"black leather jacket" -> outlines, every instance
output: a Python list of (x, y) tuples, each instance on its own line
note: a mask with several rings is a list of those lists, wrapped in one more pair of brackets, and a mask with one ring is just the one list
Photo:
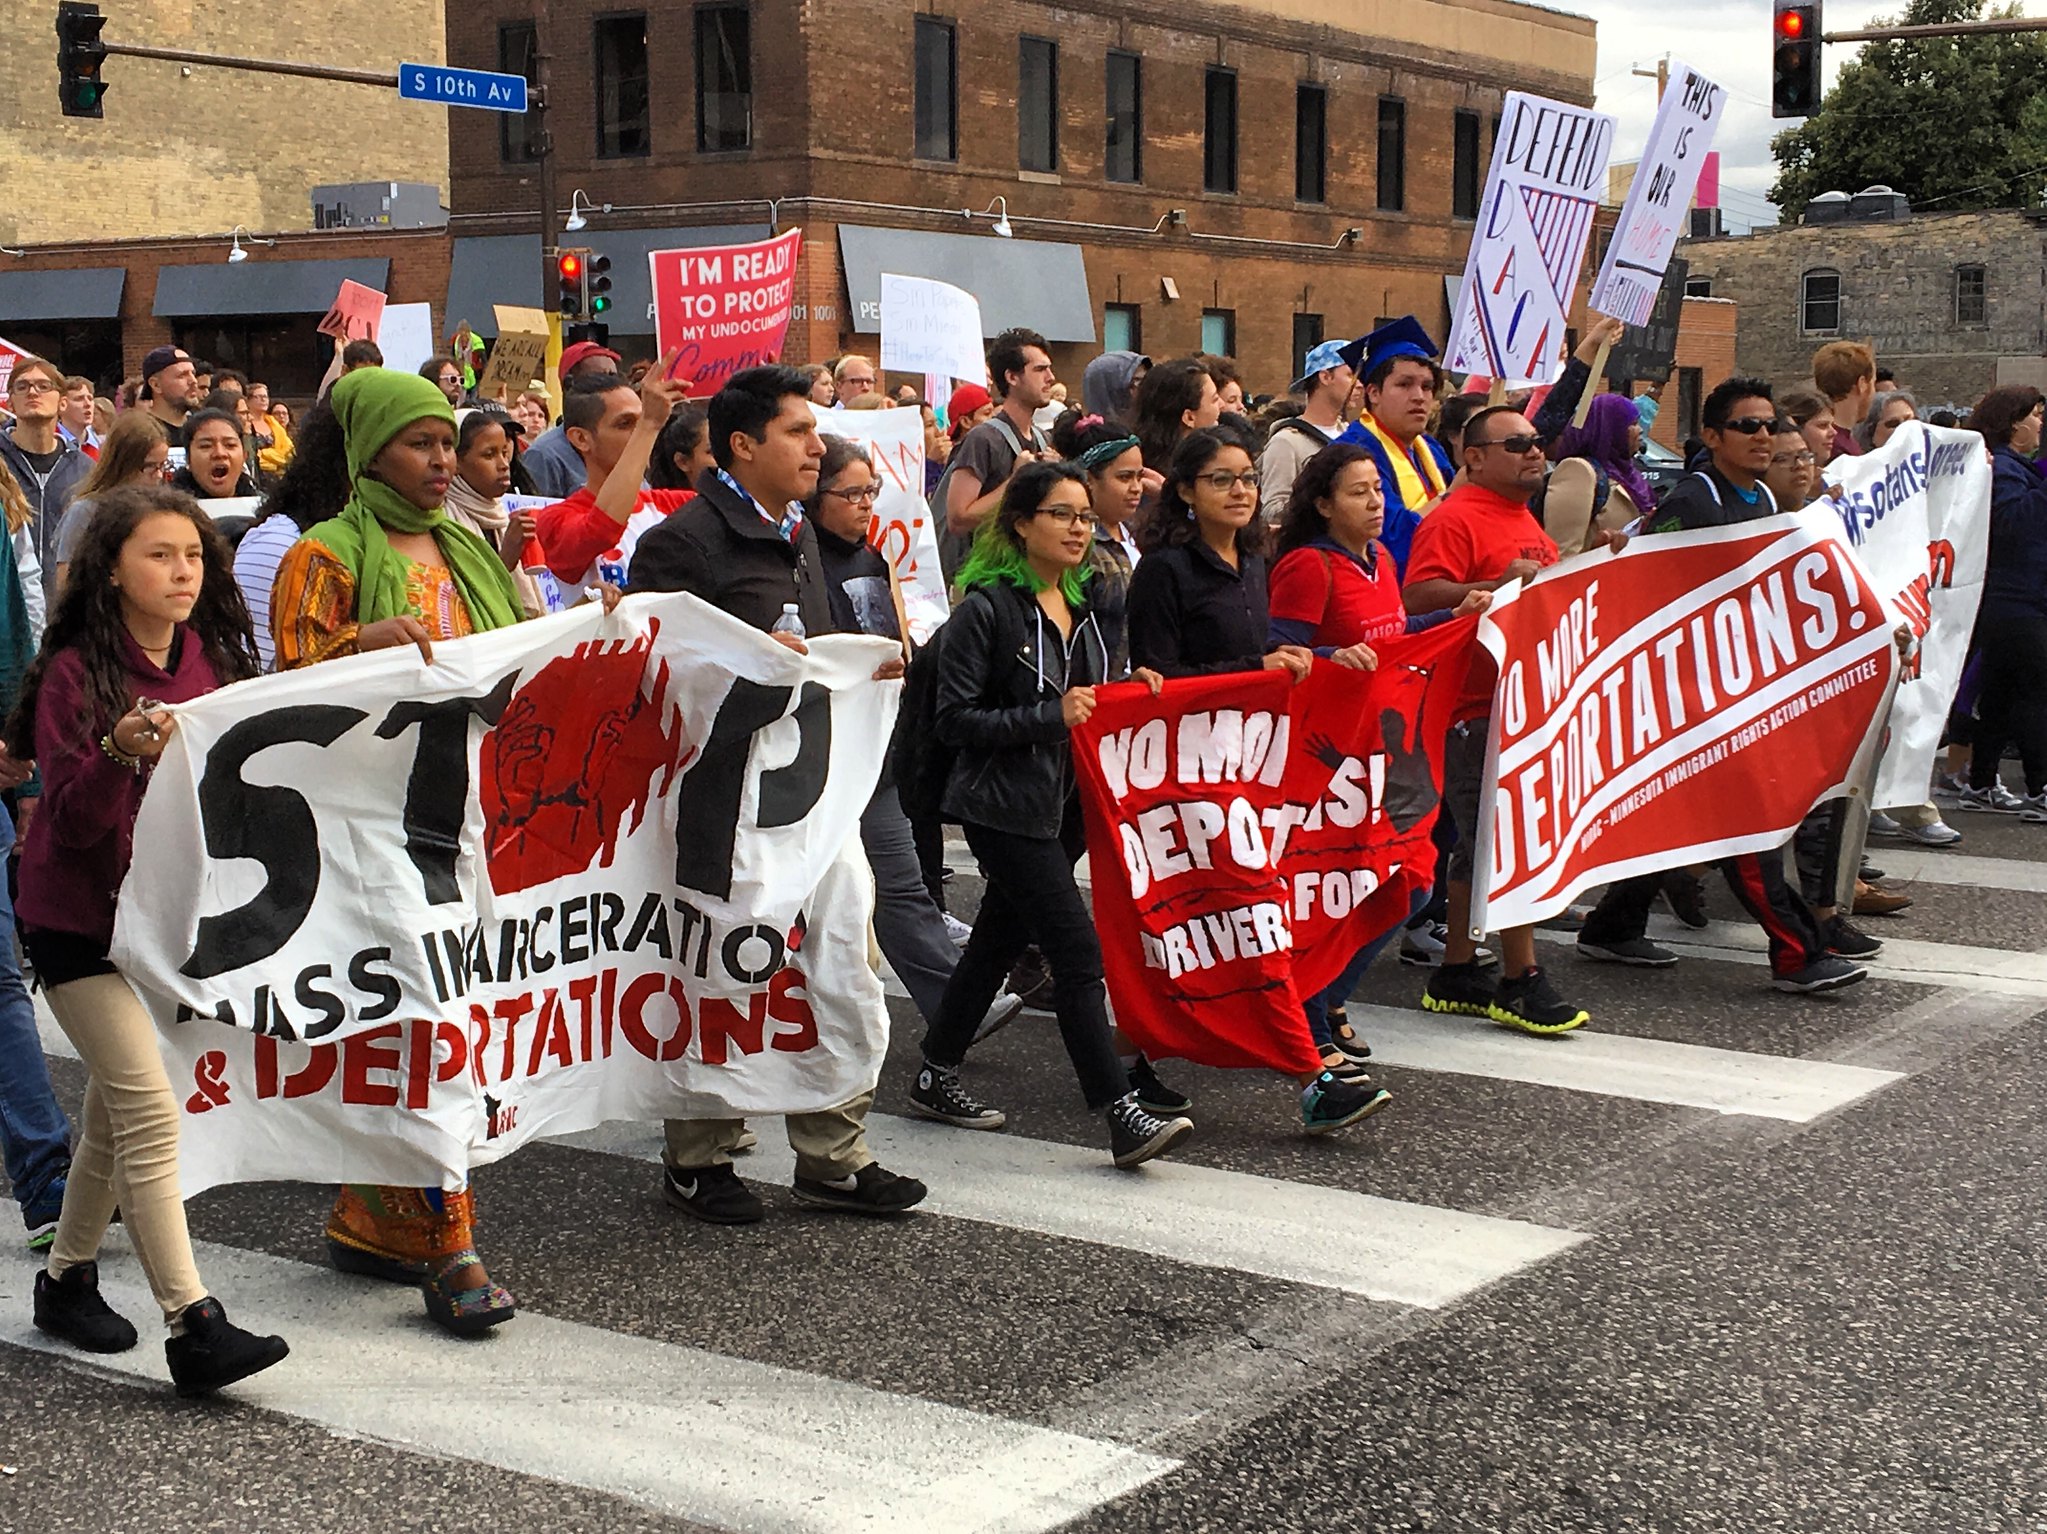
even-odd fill
[(1075, 608), (1071, 639), (1064, 642), (1031, 595), (1005, 582), (972, 590), (946, 622), (935, 709), (937, 732), (956, 751), (942, 801), (947, 816), (1028, 836), (1057, 838), (1075, 783), (1060, 699), (1067, 688), (1101, 683), (1110, 661), (1101, 630), (1085, 606)]

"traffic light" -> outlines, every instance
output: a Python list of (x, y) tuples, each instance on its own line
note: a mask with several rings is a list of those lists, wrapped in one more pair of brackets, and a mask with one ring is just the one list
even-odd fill
[(611, 307), (611, 258), (595, 250), (588, 252), (584, 267), (584, 290), (587, 312), (592, 320), (600, 319)]
[(107, 50), (98, 37), (105, 20), (97, 4), (80, 3), (76, 0), (65, 0), (59, 4), (55, 24), (59, 42), (58, 53), (60, 104), (62, 116), (103, 119), (104, 84), (100, 75)]
[(565, 248), (558, 253), (557, 264), (560, 315), (569, 320), (580, 320), (586, 317), (586, 293), (584, 288), (588, 253), (585, 248)]
[(1812, 115), (1821, 103), (1821, 5), (1814, 0), (1809, 3), (1792, 3), (1788, 0), (1775, 0), (1773, 26), (1772, 109), (1773, 118), (1803, 118)]

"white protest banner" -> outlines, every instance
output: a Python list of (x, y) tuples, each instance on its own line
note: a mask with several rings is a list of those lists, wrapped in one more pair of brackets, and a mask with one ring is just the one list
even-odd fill
[(183, 1182), (188, 1194), (235, 1179), (452, 1185), (527, 1140), (619, 1120), (782, 1113), (839, 1104), (873, 1086), (886, 1043), (887, 1011), (866, 950), (873, 891), (856, 832), (890, 739), (899, 687), (870, 679), (894, 647), (883, 639), (827, 635), (800, 657), (693, 596), (630, 597), (609, 619), (595, 606), (436, 646), (434, 664), (392, 649), (242, 683), (176, 709), (179, 727), (152, 780), (134, 831), (149, 875), (123, 888), (113, 951), (155, 1009), (183, 1115)]
[(1826, 476), (1843, 489), (1839, 501), (1817, 501), (1815, 510), (1834, 508), (1852, 546), (1880, 590), (1895, 601), (1918, 635), (1890, 716), (1890, 738), (1870, 801), (1875, 809), (1924, 803), (1934, 762), (1967, 657), (1986, 567), (1992, 473), (1980, 435), (1911, 421), (1896, 429), (1884, 447), (1862, 457), (1837, 457)]
[(1477, 860), (1487, 877), (1473, 890), (1472, 929), (1499, 930), (1544, 921), (1592, 884), (1735, 854), (1781, 848), (1815, 804), (1858, 780), (1876, 749), (1898, 665), (1895, 610), (1871, 584), (1832, 518), (1807, 512), (1700, 530), (1636, 537), (1619, 553), (1581, 556), (1503, 589), (1478, 626), (1497, 666)]
[(384, 366), (399, 371), (415, 371), (436, 354), (436, 347), (430, 303), (388, 304), (383, 311), (379, 327), (378, 344), (384, 356)]
[(1589, 308), (1639, 327), (1648, 323), (1705, 165), (1727, 96), (1723, 88), (1686, 65), (1675, 65), (1589, 300)]
[(793, 229), (765, 241), (743, 245), (651, 251), (649, 257), (657, 349), (664, 357), (672, 348), (678, 352), (674, 376), (690, 381), (690, 398), (710, 398), (734, 373), (779, 359), (794, 308), (794, 272), (801, 248), (801, 231)]
[[(896, 570), (912, 638), (921, 645), (951, 611), (925, 487), (926, 458), (922, 411), (898, 408), (882, 410), (825, 410), (816, 412), (820, 432), (855, 442), (867, 449), (880, 484), (868, 540), (889, 559)], [(874, 598), (884, 605), (891, 599), (885, 590)]]
[(880, 277), (881, 327), (881, 366), (884, 370), (942, 376), (954, 380), (980, 382), (987, 374), (980, 306), (974, 295), (952, 285), (926, 278), (885, 273)]
[(1453, 373), (1482, 374), (1511, 386), (1553, 383), (1562, 370), (1562, 346), (1568, 315), (1605, 178), (1615, 119), (1600, 112), (1518, 92), (1508, 93), (1443, 363)]

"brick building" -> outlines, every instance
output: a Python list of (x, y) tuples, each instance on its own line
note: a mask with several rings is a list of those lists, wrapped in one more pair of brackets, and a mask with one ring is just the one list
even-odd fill
[(1867, 341), (1926, 410), (1952, 405), (1966, 408), (1999, 382), (2047, 383), (2047, 214), (2033, 209), (1855, 219), (1762, 230), (1747, 237), (1686, 243), (1693, 287), (1738, 300), (1742, 314), (1737, 358), (1743, 370), (1781, 382), (1809, 376), (1811, 354), (1824, 342), (1842, 338)]
[[(618, 273), (612, 339), (630, 354), (651, 352), (644, 251), (800, 225), (805, 237), (792, 361), (875, 347), (881, 269), (939, 277), (977, 292), (989, 330), (1021, 322), (1046, 332), (1065, 377), (1107, 345), (1166, 355), (1200, 348), (1236, 353), (1257, 389), (1283, 389), (1307, 345), (1411, 311), (1440, 333), (1447, 325), (1443, 278), (1462, 269), (1495, 120), (1509, 88), (1589, 101), (1595, 44), (1591, 21), (1507, 0), (1196, 0), (1170, 9), (1151, 0), (1005, 0), (965, 9), (823, 0), (715, 0), (624, 9), (614, 0), (553, 0), (544, 20), (560, 191), (612, 206), (575, 239), (612, 255)], [(540, 301), (534, 167), (518, 120), (498, 126), (455, 113), (449, 150), (455, 237), (449, 314), (488, 326), (488, 303)], [(525, 0), (448, 7), (449, 60), (530, 73), (540, 37)]]

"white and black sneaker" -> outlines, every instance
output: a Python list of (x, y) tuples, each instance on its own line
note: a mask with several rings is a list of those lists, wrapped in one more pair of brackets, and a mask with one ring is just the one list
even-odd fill
[(1023, 998), (1006, 990), (997, 996), (977, 1026), (971, 1043), (978, 1045), (1005, 1027), (1017, 1017), (1024, 1008)]
[(925, 1060), (909, 1093), (913, 1108), (921, 1116), (960, 1127), (981, 1130), (999, 1130), (1007, 1123), (1005, 1114), (974, 1099), (962, 1086), (956, 1067), (939, 1065)]
[(1192, 1133), (1194, 1126), (1191, 1120), (1183, 1116), (1164, 1118), (1151, 1114), (1139, 1104), (1136, 1092), (1131, 1092), (1113, 1102), (1106, 1111), (1114, 1163), (1119, 1168), (1133, 1168), (1171, 1150)]

